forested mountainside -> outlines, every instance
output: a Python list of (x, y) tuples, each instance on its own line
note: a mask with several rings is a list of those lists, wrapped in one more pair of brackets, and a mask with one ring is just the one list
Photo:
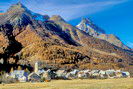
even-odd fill
[[(97, 34), (91, 35), (89, 32), (89, 34), (80, 28), (80, 26), (78, 25), (79, 28), (73, 26), (65, 21), (61, 16), (55, 15), (51, 17), (47, 15), (41, 15), (33, 12), (28, 9), (23, 5), (20, 3), (18, 3), (13, 5), (8, 9), (6, 13), (0, 14), (0, 65), (0, 69), (3, 70), (9, 71), (11, 67), (21, 66), (25, 68), (25, 67), (30, 68), (32, 69), (35, 62), (36, 61), (41, 61), (46, 64), (44, 66), (53, 69), (58, 69), (63, 68), (68, 70), (73, 68), (84, 69), (109, 69), (111, 68), (116, 69), (131, 70), (131, 69), (133, 65), (133, 51), (122, 43), (121, 41), (112, 35), (105, 37), (100, 35), (104, 35), (106, 36), (104, 31), (100, 29), (101, 30), (93, 30), (98, 27), (91, 27), (92, 31)], [(114, 38), (117, 39), (112, 41), (109, 39), (112, 39)], [(93, 35), (97, 35), (98, 33), (98, 38)]]

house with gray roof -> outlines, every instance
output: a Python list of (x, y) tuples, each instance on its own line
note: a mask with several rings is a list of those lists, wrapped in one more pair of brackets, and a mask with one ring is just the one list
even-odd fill
[(28, 73), (23, 70), (14, 70), (14, 71), (10, 73), (10, 77), (14, 78), (21, 82), (26, 82), (28, 79)]

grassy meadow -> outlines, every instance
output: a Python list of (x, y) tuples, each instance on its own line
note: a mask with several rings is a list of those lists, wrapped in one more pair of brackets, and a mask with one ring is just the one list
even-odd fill
[(133, 78), (123, 78), (121, 79), (113, 79), (97, 80), (92, 79), (78, 80), (52, 80), (51, 82), (39, 83), (23, 83), (7, 84), (2, 84), (0, 85), (0, 89), (133, 89)]

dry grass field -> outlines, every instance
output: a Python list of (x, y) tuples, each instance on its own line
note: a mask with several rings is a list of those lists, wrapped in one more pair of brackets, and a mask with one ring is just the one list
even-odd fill
[(113, 79), (97, 80), (92, 80), (88, 79), (84, 80), (54, 80), (50, 82), (40, 83), (24, 83), (8, 84), (4, 84), (6, 85), (2, 84), (0, 85), (0, 89), (133, 89), (133, 78), (124, 78), (126, 79), (122, 78), (124, 79)]

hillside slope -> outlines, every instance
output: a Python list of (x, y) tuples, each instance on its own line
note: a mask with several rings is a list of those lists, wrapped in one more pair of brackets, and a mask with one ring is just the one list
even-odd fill
[(11, 67), (21, 66), (24, 67), (33, 68), (34, 66), (35, 61), (42, 61), (45, 65), (45, 67), (55, 69), (63, 68), (66, 69), (70, 69), (74, 68), (85, 69), (89, 68), (92, 69), (107, 69), (111, 68), (118, 69), (122, 69), (129, 70), (129, 69), (132, 65), (133, 56), (133, 52), (129, 50), (125, 50), (110, 43), (104, 40), (99, 39), (91, 36), (85, 32), (80, 30), (72, 25), (67, 23), (61, 16), (54, 16), (50, 17), (46, 15), (42, 15), (34, 13), (28, 9), (20, 3), (17, 3), (9, 8), (7, 12), (3, 15), (0, 15), (0, 48), (0, 60), (4, 59), (4, 64), (0, 65), (1, 69), (9, 71)]

